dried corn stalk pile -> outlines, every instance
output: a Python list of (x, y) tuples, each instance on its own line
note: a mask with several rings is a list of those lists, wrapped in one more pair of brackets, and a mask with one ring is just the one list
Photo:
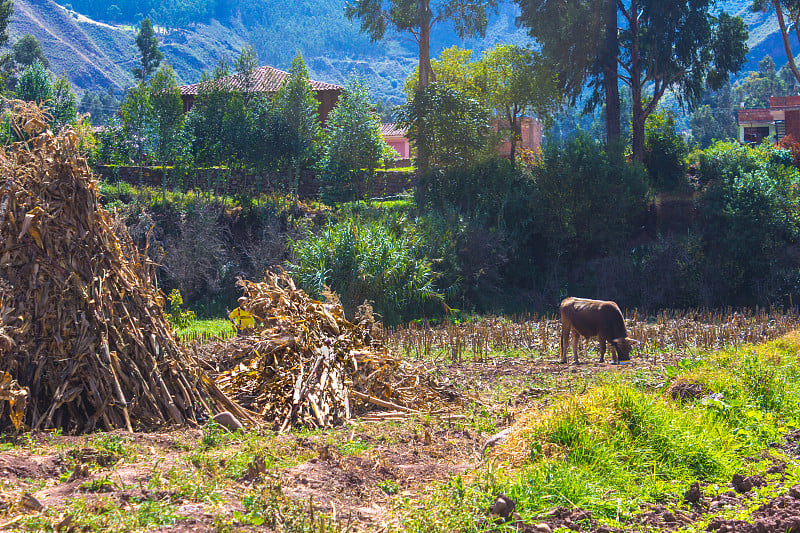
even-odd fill
[(346, 320), (341, 306), (314, 301), (296, 287), (289, 275), (269, 272), (262, 283), (240, 282), (246, 295), (240, 300), (241, 308), (254, 315), (256, 325), (254, 334), (224, 341), (211, 346), (206, 362), (215, 369), (221, 389), (246, 407), (254, 410), (281, 431), (295, 425), (327, 427), (341, 421), (376, 410), (397, 415), (437, 410), (458, 397), (451, 388), (439, 382), (423, 369), (414, 367), (390, 355), (384, 347), (372, 346), (369, 330)]
[(245, 413), (225, 397), (179, 347), (162, 312), (160, 295), (150, 277), (151, 266), (127, 235), (116, 237), (109, 214), (98, 205), (96, 186), (85, 161), (77, 151), (77, 136), (70, 130), (55, 136), (45, 128), (39, 109), (15, 102), (15, 127), (31, 141), (16, 144), (0, 156), (0, 263), (2, 331), (0, 335), (0, 368), (28, 391), (24, 422), (32, 428), (58, 427), (77, 432), (90, 431), (98, 427), (140, 429), (195, 422), (222, 407), (247, 418)]

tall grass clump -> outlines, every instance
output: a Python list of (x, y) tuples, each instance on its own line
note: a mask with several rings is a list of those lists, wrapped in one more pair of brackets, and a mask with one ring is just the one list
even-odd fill
[(289, 269), (297, 284), (316, 298), (328, 290), (335, 292), (339, 297), (348, 317), (352, 317), (357, 307), (365, 301), (371, 301), (374, 310), (386, 324), (396, 324), (413, 317), (422, 315), (424, 310), (443, 309), (443, 299), (434, 287), (430, 262), (416, 254), (418, 246), (410, 236), (393, 232), (380, 221), (362, 221), (355, 217), (333, 224), (328, 224), (319, 234), (291, 243), (292, 258)]

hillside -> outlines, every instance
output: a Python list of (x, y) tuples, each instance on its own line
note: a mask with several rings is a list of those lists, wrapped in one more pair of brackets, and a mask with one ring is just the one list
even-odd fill
[[(187, 24), (185, 29), (161, 30), (160, 47), (183, 83), (196, 82), (204, 71), (211, 71), (221, 57), (234, 58), (248, 41), (255, 46), (261, 63), (286, 69), (296, 51), (302, 52), (313, 78), (340, 84), (355, 75), (361, 76), (372, 88), (375, 95), (397, 103), (402, 100), (401, 90), (405, 77), (416, 64), (417, 54), (414, 43), (403, 36), (392, 36), (379, 43), (373, 43), (343, 16), (344, 0), (303, 1), (288, 3), (276, 0), (252, 0), (246, 12), (237, 11), (222, 23), (209, 17), (208, 22)], [(134, 83), (129, 69), (137, 63), (138, 52), (134, 43), (136, 28), (130, 24), (111, 24), (94, 20), (74, 11), (69, 11), (52, 0), (15, 0), (15, 10), (10, 27), (11, 43), (28, 33), (40, 40), (55, 74), (67, 73), (76, 90), (106, 90), (111, 86), (118, 93)], [(491, 18), (486, 38), (461, 41), (447, 24), (435, 27), (432, 43), (432, 55), (437, 55), (444, 48), (456, 44), (480, 51), (502, 42), (529, 43), (526, 33), (515, 26), (516, 4), (505, 2), (498, 16)], [(720, 4), (720, 8), (744, 17), (750, 29), (750, 60), (743, 72), (754, 69), (758, 60), (769, 52), (780, 66), (784, 63), (782, 46), (774, 17), (749, 12), (750, 0), (729, 0)]]

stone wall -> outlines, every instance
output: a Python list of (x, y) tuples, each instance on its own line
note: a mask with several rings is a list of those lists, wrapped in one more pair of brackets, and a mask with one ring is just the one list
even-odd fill
[[(192, 170), (185, 174), (172, 171), (168, 172), (166, 182), (168, 188), (186, 191), (192, 189), (211, 190), (226, 194), (251, 193), (258, 191), (289, 192), (290, 188), (288, 175), (280, 173), (258, 173), (239, 171), (232, 171), (216, 168)], [(100, 165), (95, 168), (96, 173), (103, 179), (109, 181), (122, 181), (135, 185), (161, 187), (164, 183), (164, 170), (160, 167), (141, 167)], [(416, 183), (416, 174), (409, 172), (389, 170), (377, 172), (369, 193), (371, 198), (376, 198), (394, 195), (413, 188)], [(298, 188), (300, 196), (304, 198), (315, 198), (319, 196), (320, 188), (320, 181), (317, 175), (310, 171), (303, 171)]]

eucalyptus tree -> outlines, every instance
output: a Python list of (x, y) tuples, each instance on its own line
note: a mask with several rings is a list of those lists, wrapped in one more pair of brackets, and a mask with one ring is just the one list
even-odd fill
[(744, 22), (740, 17), (733, 17), (724, 12), (712, 14), (713, 0), (687, 0), (666, 3), (658, 0), (634, 0), (625, 5), (618, 5), (623, 22), (619, 31), (621, 80), (630, 87), (632, 102), (632, 150), (634, 159), (641, 161), (644, 155), (646, 119), (655, 109), (667, 90), (672, 90), (679, 104), (691, 108), (697, 103), (707, 90), (717, 90), (744, 65), (748, 49), (746, 42), (748, 35)]
[(430, 36), (433, 25), (447, 21), (451, 21), (458, 36), (462, 38), (485, 34), (489, 13), (497, 12), (498, 0), (407, 0), (356, 0), (346, 2), (345, 13), (348, 19), (352, 20), (356, 18), (361, 21), (361, 31), (367, 33), (374, 42), (383, 39), (389, 29), (404, 33), (409, 33), (418, 46), (419, 52), (419, 89), (425, 89), (435, 78), (431, 65), (430, 50)]
[(380, 119), (372, 110), (371, 96), (367, 87), (358, 78), (347, 82), (343, 96), (329, 116), (323, 136), (320, 165), (323, 171), (323, 178), (327, 185), (329, 195), (335, 200), (360, 200), (365, 196), (367, 183), (390, 149), (380, 134)]
[(796, 0), (754, 0), (750, 7), (751, 11), (758, 11), (767, 12), (771, 10), (774, 11), (778, 22), (784, 48), (788, 63), (789, 68), (796, 81), (800, 84), (800, 71), (796, 63), (792, 49), (789, 34), (789, 26), (793, 27), (798, 41), (800, 41), (800, 3)]
[(518, 21), (528, 29), (529, 34), (540, 43), (542, 56), (556, 73), (559, 86), (564, 97), (574, 105), (583, 94), (584, 87), (589, 84), (594, 90), (586, 106), (587, 110), (592, 110), (604, 100), (606, 105), (606, 130), (608, 142), (616, 140), (620, 134), (620, 105), (617, 62), (619, 56), (617, 10), (617, 0), (577, 0), (566, 2), (559, 0), (516, 0), (522, 10)]
[(141, 55), (140, 61), (142, 67), (134, 67), (132, 71), (135, 77), (140, 80), (143, 80), (156, 71), (164, 56), (158, 47), (158, 41), (155, 35), (151, 21), (147, 17), (140, 22), (140, 28), (135, 41)]
[[(595, 105), (614, 92), (609, 85), (615, 76), (631, 89), (633, 150), (634, 159), (641, 161), (644, 155), (645, 121), (668, 90), (673, 91), (680, 105), (692, 108), (708, 89), (717, 90), (745, 63), (747, 31), (742, 18), (729, 16), (726, 12), (713, 13), (714, 0), (683, 0), (671, 2), (660, 0), (617, 0), (613, 16), (607, 0), (578, 0), (566, 3), (560, 0), (517, 0), (522, 10), (520, 21), (528, 27), (531, 35), (541, 43), (543, 56), (554, 65), (565, 93), (575, 99), (586, 84), (594, 89), (589, 106)], [(612, 112), (608, 111), (608, 134), (619, 126), (610, 124)], [(617, 69), (611, 69), (611, 56), (615, 59)], [(607, 102), (607, 106), (618, 107), (618, 102)]]
[(301, 54), (297, 53), (293, 59), (289, 71), (290, 75), (275, 95), (274, 99), (275, 111), (283, 118), (282, 138), (278, 141), (285, 148), (284, 156), (292, 177), (291, 181), (292, 191), (297, 196), (301, 169), (310, 165), (317, 155), (318, 142), (321, 131), (318, 110), (319, 104), (312, 91), (307, 70)]

